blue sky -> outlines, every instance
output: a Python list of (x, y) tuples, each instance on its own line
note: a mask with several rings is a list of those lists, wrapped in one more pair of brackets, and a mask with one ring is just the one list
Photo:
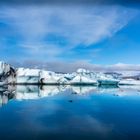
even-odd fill
[[(102, 65), (104, 66), (109, 65), (128, 64), (135, 65), (139, 66), (140, 54), (139, 56), (140, 46), (140, 7), (133, 5), (126, 6), (119, 4), (114, 4), (110, 5), (67, 5), (63, 6), (57, 5), (28, 5), (24, 6), (14, 5), (1, 5), (0, 18), (0, 59), (12, 64), (16, 66), (29, 66), (34, 67), (40, 66), (48, 68), (52, 70), (60, 71), (64, 71), (65, 67), (69, 64), (76, 69), (78, 67), (92, 68), (96, 65)], [(59, 68), (55, 68), (62, 65), (63, 69)]]

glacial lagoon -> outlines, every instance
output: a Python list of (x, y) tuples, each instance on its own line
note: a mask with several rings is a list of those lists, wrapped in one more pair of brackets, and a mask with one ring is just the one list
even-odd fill
[(0, 140), (12, 140), (16, 139), (25, 140), (29, 139), (36, 140), (40, 139), (45, 140), (49, 139), (54, 140), (96, 140), (140, 140), (140, 86), (128, 86), (114, 87), (110, 86), (106, 87), (82, 86), (29, 86), (14, 86), (0, 87)]

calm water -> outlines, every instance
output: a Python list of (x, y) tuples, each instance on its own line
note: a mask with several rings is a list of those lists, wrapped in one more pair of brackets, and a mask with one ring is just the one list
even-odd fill
[(81, 140), (97, 140), (133, 140), (140, 140), (140, 87), (130, 87), (124, 86), (119, 88), (117, 87), (99, 87), (101, 88), (93, 87), (75, 87), (65, 86), (67, 87), (59, 86), (45, 86), (41, 87), (35, 86), (18, 86), (16, 87), (0, 87), (0, 102), (1, 106), (0, 111), (0, 140), (11, 140), (16, 139), (25, 140), (29, 139), (36, 140), (40, 139), (45, 140), (50, 139)]

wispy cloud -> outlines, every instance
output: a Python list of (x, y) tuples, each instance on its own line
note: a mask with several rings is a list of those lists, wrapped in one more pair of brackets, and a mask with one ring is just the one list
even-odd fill
[[(87, 7), (81, 6), (49, 6), (35, 6), (29, 5), (31, 6), (11, 7), (1, 7), (0, 20), (7, 24), (10, 28), (9, 35), (11, 31), (16, 38), (18, 35), (18, 41), (17, 46), (25, 49), (26, 53), (32, 58), (36, 56), (40, 57), (43, 56), (47, 56), (47, 58), (57, 58), (58, 55), (63, 55), (66, 51), (70, 51), (71, 49), (76, 47), (81, 44), (87, 47), (102, 41), (103, 40), (111, 37), (117, 32), (123, 28), (137, 13), (137, 11), (129, 8), (118, 6), (85, 6)], [(1, 32), (1, 36), (5, 33)]]

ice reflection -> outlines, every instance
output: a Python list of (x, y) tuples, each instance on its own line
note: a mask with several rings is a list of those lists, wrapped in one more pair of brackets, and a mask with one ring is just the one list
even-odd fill
[(2, 106), (6, 104), (7, 104), (10, 99), (14, 98), (15, 94), (15, 87), (13, 86), (8, 86), (6, 87), (0, 87), (0, 106)]
[(18, 86), (14, 86), (0, 87), (0, 104), (1, 106), (8, 103), (7, 102), (11, 99), (22, 100), (41, 99), (39, 98), (49, 97), (61, 94), (65, 92), (66, 94), (68, 90), (70, 92), (68, 93), (75, 94), (81, 96), (83, 96), (81, 95), (87, 96), (91, 94), (111, 94), (117, 96), (125, 96), (136, 95), (140, 95), (140, 86), (119, 86), (121, 87), (113, 86), (102, 86), (98, 87), (94, 86), (72, 86), (68, 85), (62, 86), (41, 86), (25, 85), (27, 86), (21, 85), (16, 85)]

